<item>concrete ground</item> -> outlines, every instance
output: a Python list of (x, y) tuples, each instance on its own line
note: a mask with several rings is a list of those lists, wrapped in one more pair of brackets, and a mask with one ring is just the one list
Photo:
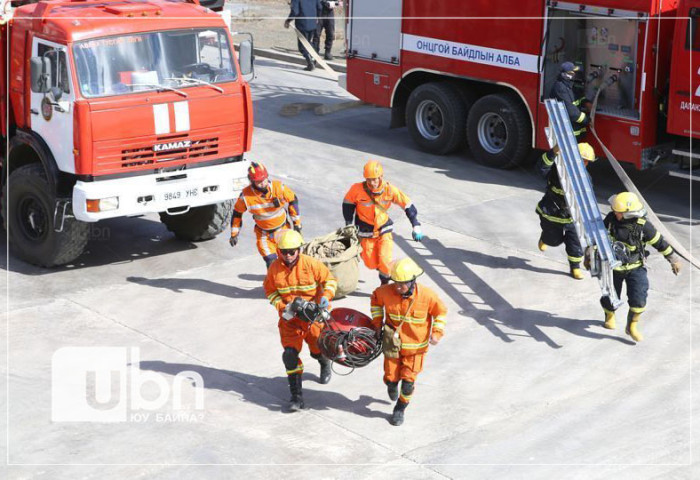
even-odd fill
[[(417, 205), (427, 238), (421, 245), (410, 240), (410, 227), (400, 209), (394, 209), (396, 256), (412, 256), (427, 270), (421, 281), (436, 289), (450, 308), (444, 341), (430, 350), (403, 427), (392, 427), (386, 420), (392, 409), (381, 379), (381, 360), (325, 385), (317, 384), (318, 365), (303, 351), (306, 410), (292, 415), (283, 412), (289, 397), (273, 309), (260, 288), (266, 269), (255, 248), (250, 216), (245, 216), (242, 241), (232, 249), (224, 235), (210, 242), (192, 244), (175, 240), (154, 215), (97, 223), (86, 253), (73, 265), (53, 270), (38, 269), (6, 256), (7, 275), (0, 278), (7, 295), (7, 345), (0, 343), (0, 357), (9, 359), (7, 394), (2, 396), (2, 421), (9, 433), (0, 442), (8, 458), (7, 478), (85, 479), (304, 478), (449, 478), (698, 479), (697, 410), (691, 375), (699, 366), (692, 347), (698, 344), (696, 271), (686, 268), (678, 278), (656, 251), (649, 261), (651, 289), (641, 328), (646, 340), (634, 346), (622, 329), (603, 330), (597, 281), (569, 279), (563, 249), (536, 250), (539, 227), (534, 209), (544, 184), (531, 170), (497, 171), (477, 165), (466, 151), (443, 158), (415, 151), (405, 129), (388, 130), (389, 111), (366, 106), (320, 117), (307, 110), (294, 117), (280, 117), (279, 110), (289, 102), (342, 102), (349, 97), (320, 72), (306, 73), (299, 67), (260, 58), (254, 83), (256, 127), (250, 159), (260, 161), (299, 194), (306, 239), (342, 226), (341, 199), (352, 182), (361, 181), (361, 167), (371, 157), (383, 161), (387, 179), (407, 191)], [(123, 422), (52, 422), (52, 358), (55, 388), (106, 358), (83, 356), (78, 367), (62, 362), (62, 352), (88, 352), (75, 347), (137, 348), (118, 367), (130, 370), (127, 383), (136, 390), (111, 399), (126, 399)], [(649, 172), (631, 175), (673, 233), (699, 257), (700, 222), (692, 216), (688, 182)], [(358, 291), (334, 305), (369, 311), (369, 296), (378, 283), (376, 275), (362, 267)], [(608, 164), (591, 168), (600, 202), (621, 189)], [(175, 410), (181, 371), (202, 375), (204, 386), (203, 404), (197, 408), (195, 383), (185, 381), (181, 391), (189, 410)], [(97, 389), (91, 409), (101, 414), (110, 392)], [(144, 405), (164, 393), (163, 406)]]

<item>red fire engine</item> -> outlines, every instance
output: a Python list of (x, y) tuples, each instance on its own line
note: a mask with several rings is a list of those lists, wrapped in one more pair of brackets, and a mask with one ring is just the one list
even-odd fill
[[(351, 0), (348, 12), (348, 52), (346, 90), (366, 102), (392, 108), (391, 127), (407, 126), (411, 136), (421, 150), (444, 155), (468, 142), (474, 157), (485, 164), (504, 168), (524, 163), (532, 148), (548, 149), (544, 128), (548, 122), (544, 102), (560, 72), (560, 63), (571, 60), (583, 71), (577, 85), (580, 95), (592, 99), (597, 90), (605, 87), (599, 97), (595, 126), (600, 139), (618, 160), (634, 164), (638, 169), (650, 167), (673, 153), (689, 156), (690, 137), (700, 136), (699, 117), (691, 117), (700, 107), (700, 37), (698, 0), (589, 0), (577, 3), (548, 0), (526, 0), (510, 2), (447, 0), (426, 2), (422, 0)], [(595, 142), (589, 134), (586, 141)]]
[(2, 143), (2, 214), (12, 250), (22, 259), (43, 266), (61, 265), (78, 258), (88, 240), (89, 222), (115, 217), (160, 212), (161, 220), (177, 237), (193, 241), (210, 239), (223, 230), (232, 200), (246, 184), (247, 163), (242, 156), (251, 147), (253, 123), (252, 101), (249, 86), (243, 77), (252, 70), (252, 44), (241, 42), (240, 65), (234, 54), (232, 37), (221, 16), (200, 5), (198, 0), (171, 1), (163, 0), (50, 0), (21, 6), (12, 11), (3, 4), (0, 32), (0, 131)]

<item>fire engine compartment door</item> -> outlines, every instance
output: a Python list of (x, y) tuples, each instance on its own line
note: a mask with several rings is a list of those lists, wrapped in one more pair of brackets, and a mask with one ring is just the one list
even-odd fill
[[(685, 2), (685, 5), (697, 5), (685, 11), (678, 11), (677, 15), (673, 45), (672, 63), (670, 79), (667, 129), (669, 133), (700, 138), (700, 111), (700, 1)], [(681, 18), (686, 16), (690, 18)]]
[(73, 108), (75, 96), (71, 72), (70, 58), (67, 46), (34, 37), (32, 47), (31, 57), (40, 57), (45, 56), (51, 60), (51, 87), (55, 87), (61, 91), (60, 101), (56, 101), (53, 92), (41, 93), (31, 91), (31, 129), (42, 137), (50, 149), (60, 171), (71, 173), (75, 173), (75, 163), (73, 135)]
[(617, 80), (602, 93), (598, 105), (598, 113), (635, 120), (640, 119), (641, 97), (640, 80), (637, 76), (641, 66), (639, 39), (645, 31), (646, 22), (642, 19), (619, 16), (603, 18), (599, 15), (588, 15), (579, 13), (577, 8), (572, 10), (565, 9), (571, 5), (560, 2), (556, 8), (550, 7), (548, 11), (544, 69), (541, 95), (543, 99), (549, 97), (552, 86), (560, 74), (560, 64), (565, 61), (572, 61), (582, 69), (574, 83), (575, 96), (592, 99), (597, 91), (608, 78), (615, 74)]
[(352, 0), (350, 4), (349, 41), (349, 53), (357, 57), (392, 63), (398, 63), (400, 56), (401, 40), (402, 0)]

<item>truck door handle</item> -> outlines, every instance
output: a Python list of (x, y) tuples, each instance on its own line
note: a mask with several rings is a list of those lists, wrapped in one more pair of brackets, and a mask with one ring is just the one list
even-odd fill
[(39, 113), (39, 111), (35, 109), (30, 109), (30, 113), (33, 115), (38, 115)]

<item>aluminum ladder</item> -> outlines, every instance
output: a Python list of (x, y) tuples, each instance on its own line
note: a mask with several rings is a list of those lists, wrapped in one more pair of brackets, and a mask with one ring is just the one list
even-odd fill
[(552, 99), (546, 99), (545, 104), (549, 118), (549, 127), (545, 129), (549, 143), (552, 148), (558, 145), (560, 153), (555, 158), (555, 163), (567, 205), (570, 211), (579, 240), (588, 257), (591, 275), (599, 280), (602, 295), (609, 298), (615, 309), (623, 303), (616, 293), (613, 283), (613, 269), (622, 263), (614, 255), (611, 241), (605, 228), (588, 173), (579, 153), (578, 146), (568, 114), (563, 103)]

